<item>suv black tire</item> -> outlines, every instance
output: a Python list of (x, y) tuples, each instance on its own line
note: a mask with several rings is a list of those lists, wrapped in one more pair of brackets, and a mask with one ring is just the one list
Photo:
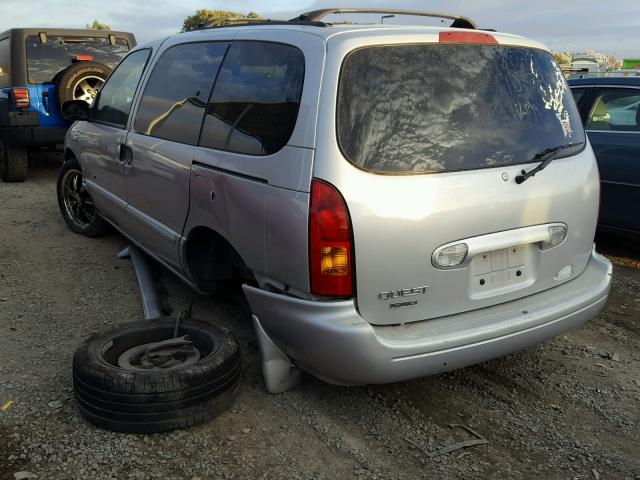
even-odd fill
[(28, 152), (26, 148), (9, 146), (3, 141), (0, 141), (0, 178), (5, 182), (22, 182), (26, 180), (28, 168)]
[[(65, 203), (65, 197), (67, 194), (65, 191), (68, 174), (79, 175), (80, 183), (82, 179), (82, 171), (77, 159), (73, 158), (64, 163), (59, 171), (57, 181), (57, 196), (59, 209), (67, 225), (74, 232), (89, 237), (97, 237), (109, 231), (110, 227), (108, 223), (102, 217), (96, 207), (92, 204), (93, 212), (93, 217), (87, 216), (84, 220), (73, 216), (73, 212), (70, 212)], [(86, 202), (93, 203), (87, 192), (82, 188), (77, 194)]]
[[(111, 72), (110, 68), (100, 63), (87, 61), (83, 61), (75, 64), (62, 71), (57, 77), (55, 82), (58, 102), (60, 106), (67, 101), (78, 99), (74, 93), (79, 82), (84, 78), (92, 78), (101, 79), (102, 85)], [(99, 87), (96, 87), (93, 97), (94, 99)]]
[(171, 430), (200, 424), (214, 417), (230, 406), (239, 385), (241, 366), (239, 345), (232, 335), (209, 323), (192, 319), (181, 321), (178, 336), (189, 335), (203, 355), (196, 363), (175, 367), (165, 371), (125, 370), (117, 365), (119, 356), (125, 351), (135, 346), (172, 338), (175, 325), (173, 318), (141, 322), (128, 323), (111, 330), (91, 336), (76, 351), (73, 361), (73, 380), (75, 397), (82, 415), (92, 423), (116, 431), (132, 433), (151, 433)]

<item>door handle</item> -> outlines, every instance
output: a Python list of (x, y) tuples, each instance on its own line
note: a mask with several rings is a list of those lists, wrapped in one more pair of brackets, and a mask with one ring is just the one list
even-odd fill
[(122, 143), (120, 144), (119, 145), (119, 159), (122, 164), (123, 162), (123, 165), (127, 165), (131, 163), (133, 159), (133, 152), (132, 148), (127, 145), (123, 143)]

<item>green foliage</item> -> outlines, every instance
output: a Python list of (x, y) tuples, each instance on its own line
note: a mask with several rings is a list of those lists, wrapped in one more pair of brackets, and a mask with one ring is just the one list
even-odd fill
[(227, 18), (260, 18), (258, 14), (252, 11), (247, 14), (231, 11), (214, 10), (206, 9), (198, 9), (194, 14), (189, 16), (184, 20), (182, 30), (183, 32), (192, 30), (214, 19)]
[(108, 25), (100, 22), (96, 19), (95, 18), (92, 24), (88, 24), (87, 23), (86, 28), (92, 30), (111, 31), (111, 27)]

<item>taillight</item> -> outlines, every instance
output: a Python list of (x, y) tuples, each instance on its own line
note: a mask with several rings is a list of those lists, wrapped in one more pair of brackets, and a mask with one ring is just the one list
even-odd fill
[(453, 43), (476, 44), (490, 44), (497, 45), (498, 41), (490, 34), (478, 32), (454, 31), (444, 31), (439, 33), (439, 43)]
[(29, 90), (25, 88), (13, 88), (12, 93), (13, 103), (16, 108), (30, 108), (30, 101)]
[(91, 55), (76, 55), (74, 58), (74, 60), (78, 62), (83, 61), (93, 61), (93, 58), (95, 58)]
[(313, 178), (311, 188), (309, 231), (309, 252), (311, 292), (317, 295), (343, 297), (351, 297), (353, 293), (353, 278), (351, 230), (350, 221), (346, 205), (341, 195), (331, 184)]

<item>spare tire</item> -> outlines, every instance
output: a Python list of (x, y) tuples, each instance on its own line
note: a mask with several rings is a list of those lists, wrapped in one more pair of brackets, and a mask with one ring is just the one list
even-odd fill
[(95, 99), (98, 92), (111, 72), (110, 68), (100, 63), (87, 61), (82, 61), (69, 67), (58, 74), (55, 82), (58, 102), (61, 107), (65, 101), (76, 100), (84, 100), (91, 105)]
[(197, 350), (197, 358), (188, 355), (176, 356), (167, 369), (142, 363), (132, 366), (134, 356), (140, 357), (141, 345), (171, 339), (174, 335), (175, 319), (163, 319), (130, 323), (89, 337), (76, 351), (73, 361), (73, 376), (74, 394), (81, 414), (92, 423), (116, 431), (132, 433), (153, 433), (191, 426), (205, 422), (229, 407), (239, 386), (241, 367), (239, 345), (232, 335), (209, 323), (196, 320), (184, 320), (179, 323), (178, 337), (187, 335)]

